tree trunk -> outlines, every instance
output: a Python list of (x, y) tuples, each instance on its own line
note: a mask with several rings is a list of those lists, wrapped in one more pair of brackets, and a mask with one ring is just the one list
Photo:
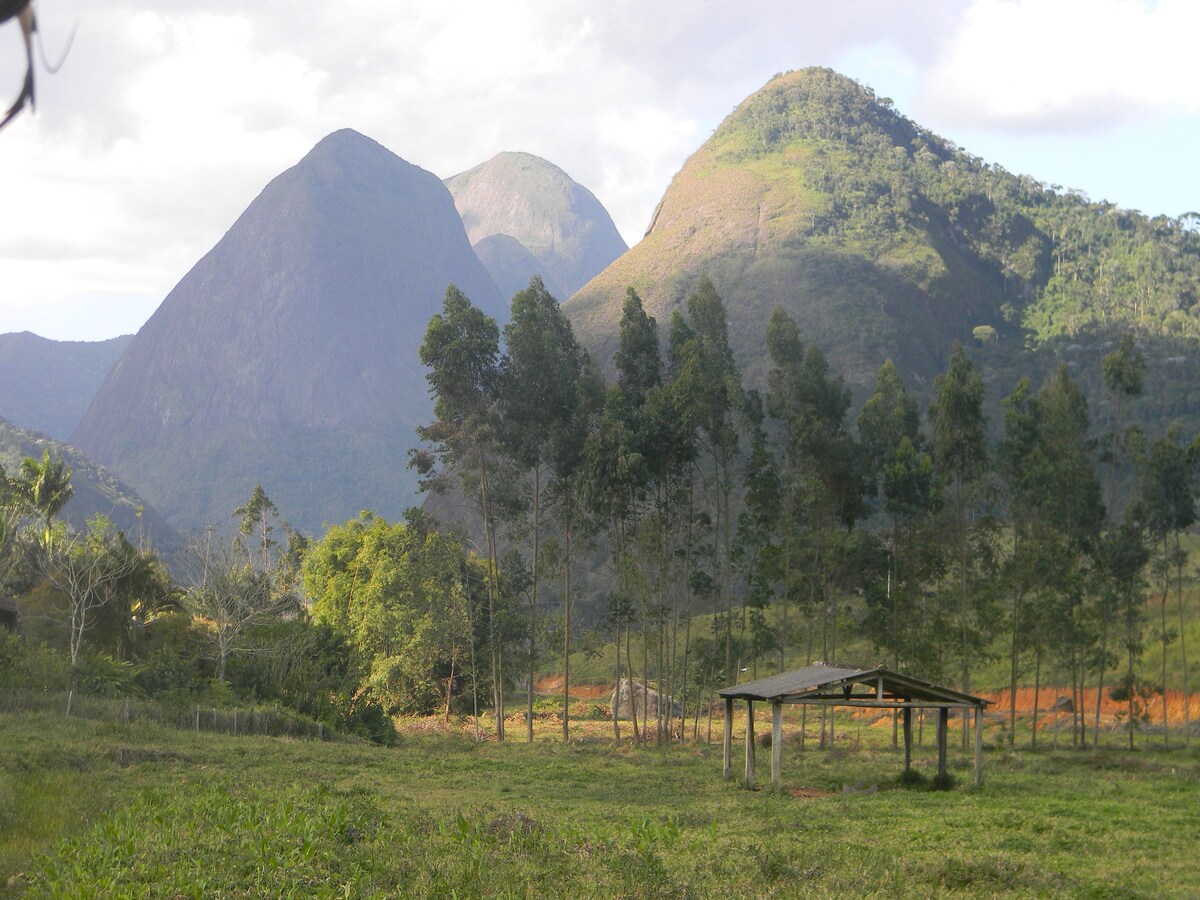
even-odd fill
[(1169, 641), (1167, 629), (1167, 615), (1166, 611), (1169, 592), (1169, 563), (1167, 534), (1163, 533), (1163, 561), (1164, 565), (1163, 588), (1160, 603), (1161, 636), (1162, 648), (1162, 671), (1161, 694), (1162, 702), (1163, 742), (1164, 749), (1169, 746), (1167, 707), (1167, 649)]
[(1039, 702), (1040, 694), (1040, 680), (1041, 646), (1039, 642), (1035, 647), (1035, 674), (1034, 697), (1033, 711), (1031, 731), (1031, 748), (1036, 747)]
[(527, 742), (533, 742), (534, 702), (534, 686), (536, 671), (536, 639), (535, 635), (537, 616), (537, 606), (540, 523), (540, 465), (534, 465), (534, 511), (533, 534), (533, 558), (528, 645), (529, 661), (527, 701)]
[[(1182, 595), (1182, 570), (1185, 558), (1182, 552), (1180, 544), (1180, 535), (1177, 530), (1175, 534), (1176, 544), (1176, 568), (1177, 604), (1179, 620), (1179, 637), (1181, 648), (1182, 667), (1185, 746), (1190, 746), (1190, 706), (1188, 660), (1186, 648), (1186, 633)], [(1165, 683), (1164, 685), (1164, 705), (1165, 703)]]
[(503, 692), (501, 683), (499, 650), (496, 644), (495, 622), (497, 602), (497, 570), (496, 551), (490, 513), (486, 463), (486, 457), (483, 445), (479, 444), (476, 448), (480, 473), (480, 497), (488, 559), (488, 617), (489, 649), (491, 668), (493, 701), (496, 717), (496, 733), (498, 742), (504, 740)]
[(1011, 749), (1015, 744), (1016, 697), (1018, 674), (1019, 646), (1019, 624), (1021, 608), (1022, 591), (1019, 589), (1014, 592), (1012, 620), (1012, 630), (1010, 654), (1010, 677), (1009, 744)]
[(1101, 615), (1100, 649), (1096, 708), (1094, 718), (1093, 741), (1093, 749), (1099, 749), (1099, 733), (1101, 709), (1103, 695), (1104, 679), (1106, 668), (1107, 640), (1108, 619), (1107, 615)]
[(569, 742), (570, 734), (569, 686), (570, 680), (570, 609), (571, 605), (570, 582), (571, 550), (571, 527), (569, 523), (564, 532), (564, 550), (565, 554), (564, 569), (564, 631), (563, 664), (564, 673), (563, 688), (563, 742)]

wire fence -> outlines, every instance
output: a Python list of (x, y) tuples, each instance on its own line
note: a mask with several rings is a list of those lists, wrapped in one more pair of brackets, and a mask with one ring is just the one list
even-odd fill
[(183, 706), (130, 697), (120, 698), (100, 698), (60, 692), (43, 692), (13, 689), (0, 689), (0, 712), (38, 712), (64, 714), (97, 721), (150, 722), (176, 729), (239, 735), (283, 736), (320, 740), (332, 740), (337, 735), (321, 723), (292, 712), (276, 709), (235, 708), (223, 709), (195, 704)]

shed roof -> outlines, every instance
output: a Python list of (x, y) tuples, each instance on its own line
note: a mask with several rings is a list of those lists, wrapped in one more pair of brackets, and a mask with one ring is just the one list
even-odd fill
[(867, 669), (844, 666), (818, 664), (718, 690), (722, 698), (799, 703), (817, 701), (844, 703), (883, 703), (893, 705), (899, 702), (919, 706), (986, 706), (989, 701), (878, 666)]

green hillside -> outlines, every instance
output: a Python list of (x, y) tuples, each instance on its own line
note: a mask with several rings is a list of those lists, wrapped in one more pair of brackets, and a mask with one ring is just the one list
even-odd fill
[(1005, 359), (1000, 369), (1019, 368), (1056, 339), (1101, 343), (1132, 327), (1151, 342), (1150, 359), (1195, 355), (1194, 340), (1200, 333), (1200, 239), (1189, 220), (1154, 219), (1058, 190), (976, 158), (901, 115), (868, 88), (824, 68), (780, 74), (737, 108), (674, 177), (644, 240), (576, 294), (565, 306), (582, 340), (607, 363), (616, 347), (616, 322), (626, 286), (637, 288), (649, 312), (665, 323), (703, 273), (710, 277), (729, 307), (731, 337), (743, 371), (757, 381), (765, 368), (764, 330), (772, 309), (780, 303), (858, 392), (871, 383), (881, 363), (890, 357), (917, 388), (942, 369), (954, 340), (969, 344), (977, 334), (997, 345)]

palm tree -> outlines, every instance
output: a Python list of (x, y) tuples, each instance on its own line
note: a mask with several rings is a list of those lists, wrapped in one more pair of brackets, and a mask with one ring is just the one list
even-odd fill
[(23, 490), (29, 503), (44, 522), (44, 546), (49, 547), (52, 541), (52, 519), (62, 510), (74, 494), (70, 482), (72, 470), (67, 468), (64, 459), (51, 460), (50, 450), (46, 450), (40, 462), (32, 457), (26, 457), (21, 463), (19, 472)]

